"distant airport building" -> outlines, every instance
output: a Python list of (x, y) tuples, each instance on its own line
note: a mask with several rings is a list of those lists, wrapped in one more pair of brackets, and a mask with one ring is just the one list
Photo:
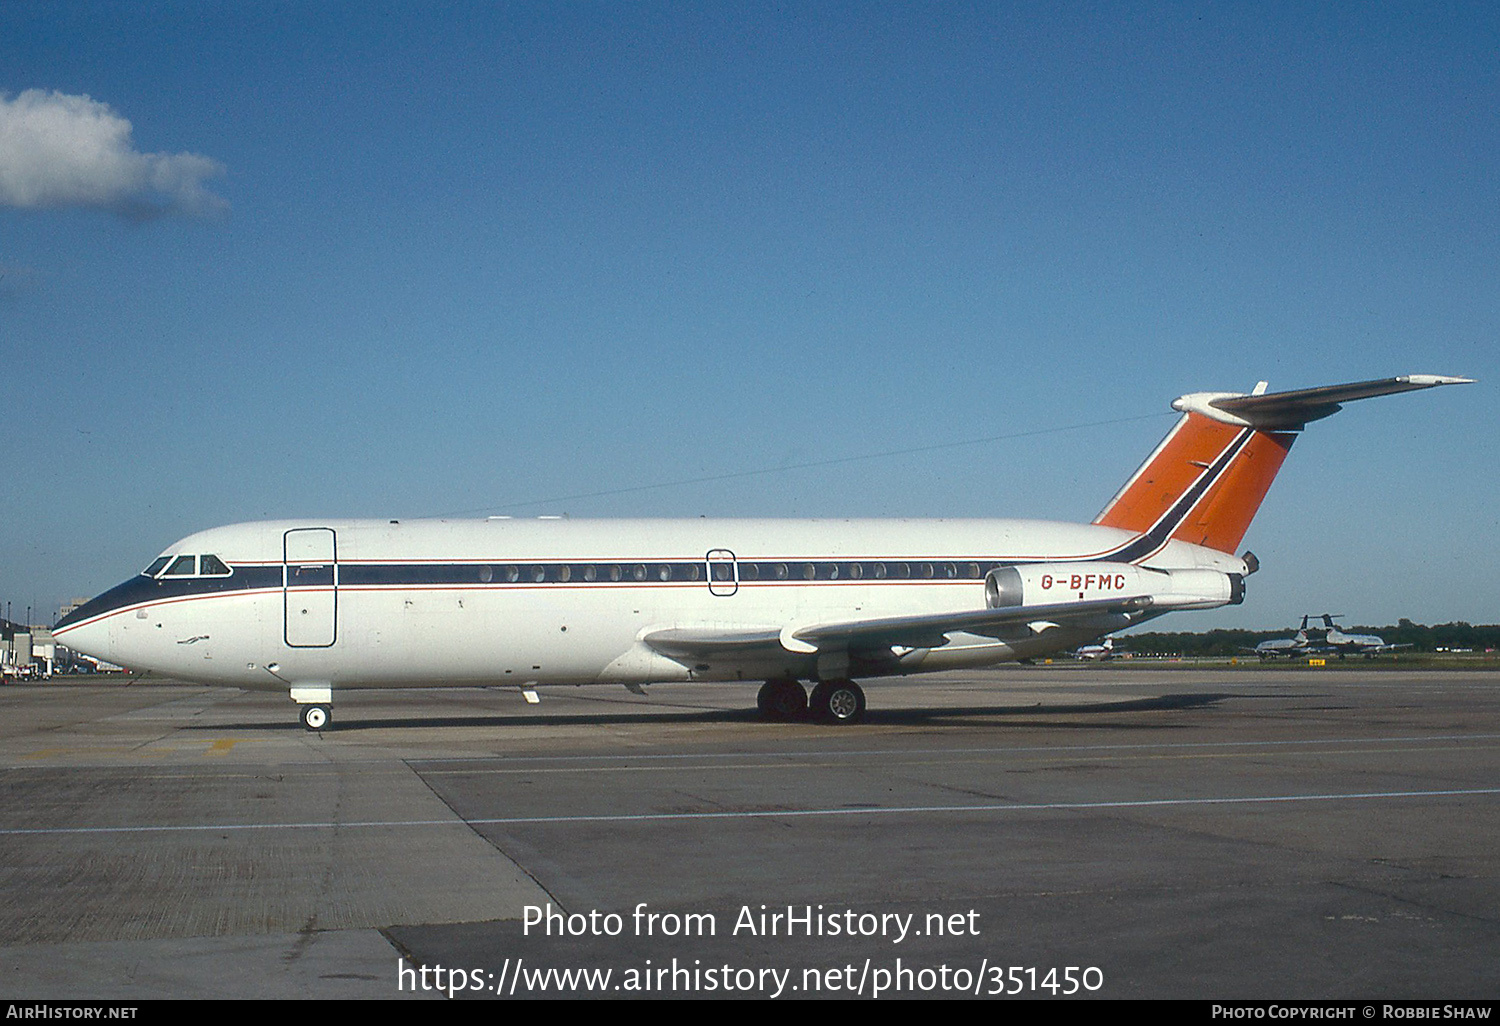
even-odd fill
[(51, 677), (56, 665), (58, 647), (49, 628), (20, 625), (0, 618), (0, 671), (6, 679), (22, 677)]
[(32, 672), (32, 635), (29, 628), (0, 618), (0, 672), (6, 680), (18, 676), (29, 676)]
[(60, 620), (87, 602), (90, 598), (86, 597), (78, 597), (65, 604), (60, 608), (58, 618)]

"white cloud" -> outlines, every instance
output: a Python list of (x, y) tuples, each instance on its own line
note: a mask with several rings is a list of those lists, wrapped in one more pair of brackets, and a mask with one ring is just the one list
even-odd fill
[(134, 146), (131, 123), (104, 104), (85, 96), (31, 89), (12, 98), (0, 92), (0, 205), (27, 208), (82, 206), (102, 208), (133, 217), (151, 217), (174, 213), (202, 216), (227, 209), (227, 202), (203, 188), (204, 180), (224, 173), (223, 164), (194, 153), (139, 153)]

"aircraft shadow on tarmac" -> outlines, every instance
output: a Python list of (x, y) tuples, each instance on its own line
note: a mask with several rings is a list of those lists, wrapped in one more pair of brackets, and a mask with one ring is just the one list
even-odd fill
[[(1049, 721), (1047, 727), (1136, 729), (1174, 726), (1159, 722), (1133, 723), (1101, 723), (1093, 717), (1123, 713), (1180, 711), (1214, 706), (1230, 697), (1245, 699), (1245, 694), (1203, 693), (1179, 694), (1103, 703), (1046, 704), (917, 708), (868, 710), (859, 725), (839, 727), (841, 731), (858, 730), (860, 726), (917, 726), (962, 720), (1007, 719), (1065, 715), (1083, 717), (1075, 721)], [(761, 723), (760, 713), (753, 709), (695, 709), (685, 706), (674, 706), (658, 712), (623, 711), (582, 714), (542, 712), (504, 715), (420, 716), (366, 719), (349, 710), (329, 729), (331, 733), (345, 734), (364, 730), (582, 725)], [(294, 721), (284, 725), (254, 722), (215, 724), (214, 729), (253, 732), (303, 731)], [(774, 724), (779, 729), (795, 729), (799, 723)], [(823, 726), (808, 719), (799, 725)]]

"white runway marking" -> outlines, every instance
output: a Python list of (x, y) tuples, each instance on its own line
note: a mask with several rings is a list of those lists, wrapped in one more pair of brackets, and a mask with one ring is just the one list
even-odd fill
[(548, 825), (742, 819), (804, 818), (850, 816), (937, 815), (1014, 812), (1168, 808), (1173, 807), (1438, 798), (1498, 795), (1500, 788), (1446, 790), (1161, 799), (1143, 799), (1089, 802), (1007, 803), (968, 805), (838, 808), (787, 810), (615, 814), (423, 820), (190, 825), (151, 825), (96, 827), (0, 828), (0, 836), (27, 836), (268, 830), (406, 828), (441, 826)]
[(1378, 744), (1449, 741), (1500, 740), (1500, 733), (1397, 736), (1391, 737), (1346, 737), (1294, 740), (1257, 740), (1214, 742), (1185, 742), (1091, 745), (1054, 745), (1042, 746), (826, 750), (759, 751), (727, 753), (644, 753), (640, 754), (507, 756), (478, 755), (437, 758), (410, 758), (410, 764), (422, 766), (469, 762), (474, 763), (497, 762), (514, 763), (572, 761), (584, 762), (699, 759), (710, 760), (738, 760), (758, 758), (844, 758), (942, 754), (947, 755), (981, 754), (1044, 753), (1242, 748), (1247, 747), (1298, 747), (1357, 743)]

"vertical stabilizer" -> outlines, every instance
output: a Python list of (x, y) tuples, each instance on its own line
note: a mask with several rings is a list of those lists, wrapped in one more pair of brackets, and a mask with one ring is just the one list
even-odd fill
[(1093, 522), (1098, 525), (1126, 529), (1149, 537), (1158, 546), (1172, 538), (1232, 553), (1238, 547), (1297, 435), (1307, 423), (1336, 413), (1346, 401), (1466, 382), (1470, 379), (1425, 375), (1408, 376), (1278, 393), (1265, 393), (1261, 382), (1254, 393), (1196, 393), (1179, 398), (1171, 405), (1185, 414)]

